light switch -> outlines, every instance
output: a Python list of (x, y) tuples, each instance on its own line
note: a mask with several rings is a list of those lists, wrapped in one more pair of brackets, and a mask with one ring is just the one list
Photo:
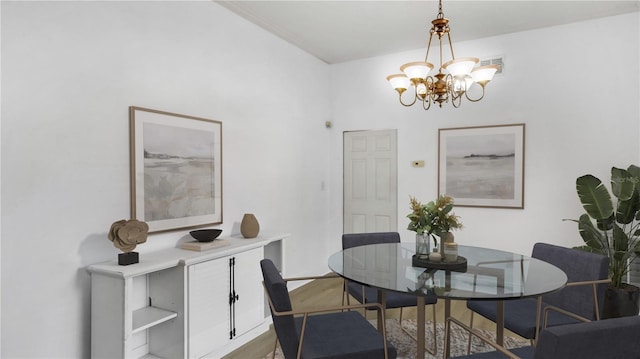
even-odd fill
[(413, 167), (424, 167), (424, 161), (422, 160), (416, 160), (418, 161), (413, 161), (412, 164)]

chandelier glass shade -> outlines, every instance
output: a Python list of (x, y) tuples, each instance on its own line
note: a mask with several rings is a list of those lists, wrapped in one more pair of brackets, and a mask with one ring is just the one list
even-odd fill
[[(386, 77), (393, 88), (398, 92), (400, 103), (405, 106), (411, 106), (420, 102), (425, 110), (429, 109), (432, 103), (437, 103), (441, 108), (443, 103), (451, 102), (454, 107), (460, 107), (463, 97), (475, 103), (484, 97), (486, 84), (490, 82), (496, 72), (501, 68), (497, 65), (476, 66), (480, 59), (471, 57), (459, 58), (455, 57), (451, 40), (449, 24), (449, 19), (445, 18), (442, 9), (442, 0), (440, 0), (437, 18), (433, 20), (425, 60), (421, 62), (412, 62), (404, 64), (400, 68), (401, 74), (394, 74)], [(435, 66), (428, 62), (429, 52), (434, 35), (438, 37), (440, 52), (440, 66), (435, 74), (429, 75)], [(452, 59), (443, 63), (443, 37), (447, 38)], [(477, 97), (469, 97), (469, 89), (475, 84), (481, 87), (481, 94)], [(413, 89), (413, 99), (409, 102), (403, 101), (403, 93), (411, 88)]]

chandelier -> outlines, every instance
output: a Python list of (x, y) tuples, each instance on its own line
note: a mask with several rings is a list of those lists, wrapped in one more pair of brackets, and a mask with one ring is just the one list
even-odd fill
[[(399, 69), (404, 73), (386, 76), (393, 88), (398, 92), (400, 103), (405, 106), (411, 106), (420, 100), (424, 109), (428, 110), (432, 103), (437, 103), (441, 108), (443, 103), (451, 101), (452, 105), (457, 109), (461, 104), (463, 96), (473, 102), (479, 101), (484, 97), (486, 84), (490, 82), (495, 72), (500, 69), (499, 65), (490, 65), (474, 67), (480, 60), (476, 58), (455, 58), (450, 34), (449, 19), (445, 18), (442, 9), (442, 0), (439, 0), (439, 10), (437, 18), (433, 20), (426, 54), (424, 62), (412, 62), (404, 64)], [(434, 35), (438, 36), (440, 53), (440, 66), (437, 73), (433, 76), (428, 73), (435, 67), (428, 60), (432, 39)], [(446, 35), (451, 53), (451, 60), (443, 64), (443, 39)], [(479, 97), (473, 98), (469, 96), (468, 91), (473, 84), (479, 85), (482, 91)], [(403, 101), (402, 95), (409, 87), (413, 88), (414, 96), (410, 104)]]

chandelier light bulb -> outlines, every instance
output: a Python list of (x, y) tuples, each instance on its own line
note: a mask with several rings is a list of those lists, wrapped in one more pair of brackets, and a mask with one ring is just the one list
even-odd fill
[(417, 84), (416, 89), (417, 96), (421, 98), (421, 99), (425, 99), (425, 98), (427, 95), (427, 89), (426, 85), (422, 82), (421, 82)]
[(463, 75), (455, 77), (454, 76), (453, 83), (453, 88), (454, 92), (464, 92), (468, 91), (471, 86), (474, 82), (471, 75)]

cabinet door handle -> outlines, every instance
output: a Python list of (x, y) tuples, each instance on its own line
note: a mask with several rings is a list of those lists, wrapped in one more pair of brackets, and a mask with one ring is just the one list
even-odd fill
[(235, 303), (239, 298), (239, 297), (235, 290), (235, 257), (231, 257), (229, 260), (229, 276), (230, 290), (229, 294), (230, 316), (230, 339), (232, 339), (236, 336), (235, 319)]
[(229, 304), (231, 305), (235, 303), (235, 302), (239, 300), (239, 296), (234, 290), (233, 292), (229, 294)]

